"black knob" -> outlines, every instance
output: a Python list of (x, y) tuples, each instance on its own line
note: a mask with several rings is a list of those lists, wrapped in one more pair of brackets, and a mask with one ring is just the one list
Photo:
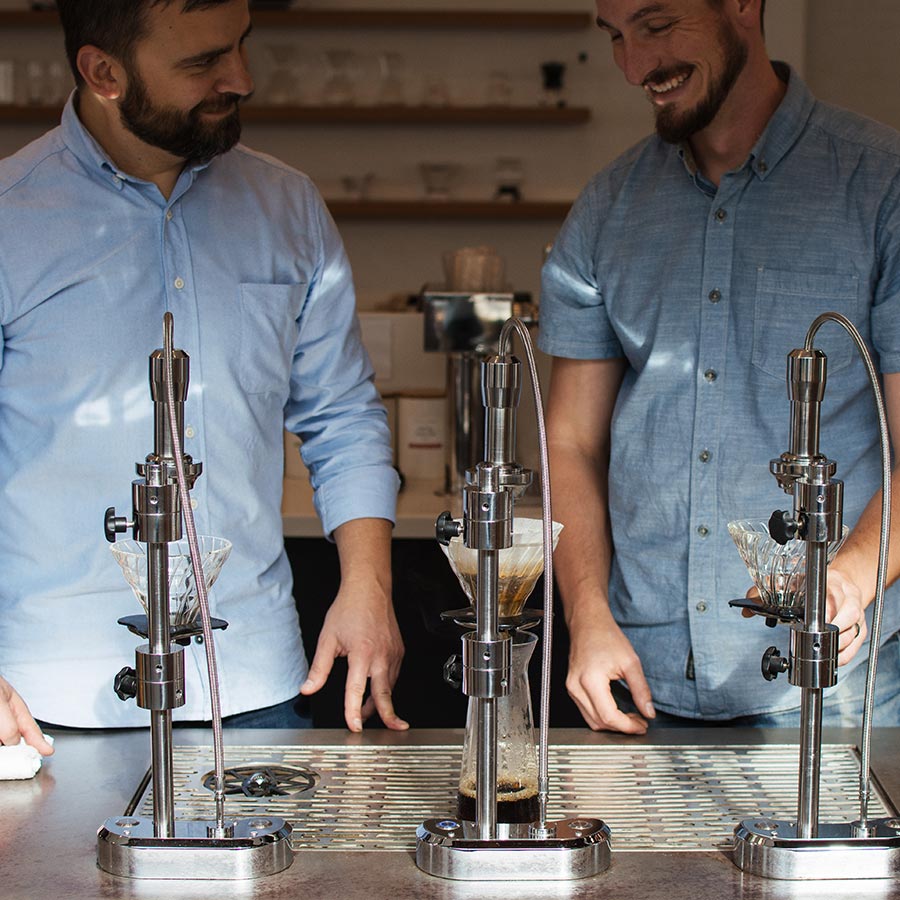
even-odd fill
[(461, 657), (457, 654), (452, 654), (444, 664), (443, 673), (444, 682), (457, 689), (461, 688), (463, 671)]
[(137, 682), (135, 669), (131, 667), (124, 667), (116, 675), (114, 681), (114, 691), (119, 698), (124, 701), (135, 697), (137, 692)]
[(449, 510), (445, 510), (438, 517), (435, 528), (436, 532), (436, 538), (440, 544), (447, 545), (452, 538), (459, 536), (462, 532), (462, 523), (456, 520), (454, 520)]
[(767, 649), (762, 657), (761, 670), (762, 674), (765, 680), (770, 681), (774, 680), (780, 674), (787, 671), (789, 667), (789, 660), (781, 656), (779, 650), (773, 646)]
[(116, 516), (114, 507), (110, 507), (105, 511), (104, 518), (104, 532), (108, 542), (113, 543), (116, 541), (116, 535), (127, 531), (129, 523), (125, 517)]
[(796, 520), (794, 520), (790, 511), (782, 510), (777, 510), (771, 514), (768, 524), (769, 531), (771, 538), (781, 545), (785, 545), (797, 535), (799, 524)]

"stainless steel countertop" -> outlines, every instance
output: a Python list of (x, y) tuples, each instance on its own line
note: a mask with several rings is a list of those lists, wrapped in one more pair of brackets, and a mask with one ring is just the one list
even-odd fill
[[(23, 898), (162, 898), (297, 897), (336, 900), (406, 900), (438, 900), (508, 898), (614, 898), (618, 900), (728, 900), (732, 898), (900, 898), (900, 884), (890, 881), (778, 882), (743, 874), (732, 863), (728, 852), (616, 851), (613, 837), (613, 863), (610, 871), (584, 881), (560, 883), (469, 883), (440, 880), (419, 872), (409, 852), (300, 851), (287, 871), (255, 882), (140, 881), (119, 878), (100, 871), (95, 864), (97, 827), (108, 817), (124, 812), (149, 762), (149, 738), (145, 731), (95, 733), (57, 733), (57, 751), (32, 781), (0, 783), (0, 895), (7, 900)], [(397, 733), (375, 730), (356, 735), (340, 731), (226, 731), (229, 745), (390, 745), (423, 746), (461, 743), (462, 731), (437, 730)], [(590, 733), (587, 729), (553, 731), (552, 743), (599, 745), (683, 745), (778, 744), (797, 740), (797, 732), (710, 728), (686, 731), (658, 730), (642, 738)], [(885, 792), (897, 803), (900, 795), (900, 729), (876, 730), (873, 746), (873, 767)], [(201, 731), (176, 730), (176, 744), (209, 744), (209, 734)], [(856, 744), (858, 733), (825, 730), (825, 743)]]

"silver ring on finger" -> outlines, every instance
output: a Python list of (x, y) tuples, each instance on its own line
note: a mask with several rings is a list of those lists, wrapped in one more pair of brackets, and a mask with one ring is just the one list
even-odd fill
[(859, 621), (858, 620), (855, 624), (855, 634), (854, 639), (860, 635), (861, 629), (861, 625)]

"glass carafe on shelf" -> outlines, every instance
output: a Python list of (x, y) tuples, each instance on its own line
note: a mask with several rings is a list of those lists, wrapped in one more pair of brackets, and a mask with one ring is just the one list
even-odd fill
[[(497, 733), (497, 822), (505, 824), (529, 823), (538, 819), (538, 764), (528, 672), (528, 665), (537, 642), (537, 635), (522, 629), (510, 632), (511, 643), (510, 694), (496, 699)], [(468, 821), (476, 821), (477, 723), (475, 719), (478, 707), (475, 698), (469, 698), (465, 740), (458, 792), (458, 817)]]
[(266, 49), (272, 64), (269, 76), (263, 92), (265, 98), (271, 105), (280, 105), (299, 104), (304, 100), (301, 74), (298, 59), (299, 55), (298, 48), (288, 44), (268, 44)]
[(377, 103), (381, 105), (398, 106), (406, 104), (406, 66), (404, 57), (398, 52), (382, 52), (378, 58), (380, 73), (380, 81), (377, 94)]
[(358, 77), (359, 57), (355, 52), (347, 50), (327, 50), (325, 54), (327, 65), (328, 75), (323, 88), (323, 104), (330, 106), (351, 106), (357, 103), (357, 89), (356, 82)]

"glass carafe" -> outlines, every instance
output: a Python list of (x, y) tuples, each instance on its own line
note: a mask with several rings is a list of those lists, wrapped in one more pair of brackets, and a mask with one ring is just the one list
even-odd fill
[[(497, 822), (506, 824), (529, 823), (538, 819), (538, 766), (528, 674), (528, 665), (538, 639), (532, 632), (515, 630), (510, 632), (511, 648), (510, 687), (509, 695), (496, 699), (497, 719)], [(461, 819), (474, 821), (476, 817), (477, 724), (475, 720), (478, 706), (476, 698), (470, 698), (469, 702), (458, 796), (458, 814)]]

